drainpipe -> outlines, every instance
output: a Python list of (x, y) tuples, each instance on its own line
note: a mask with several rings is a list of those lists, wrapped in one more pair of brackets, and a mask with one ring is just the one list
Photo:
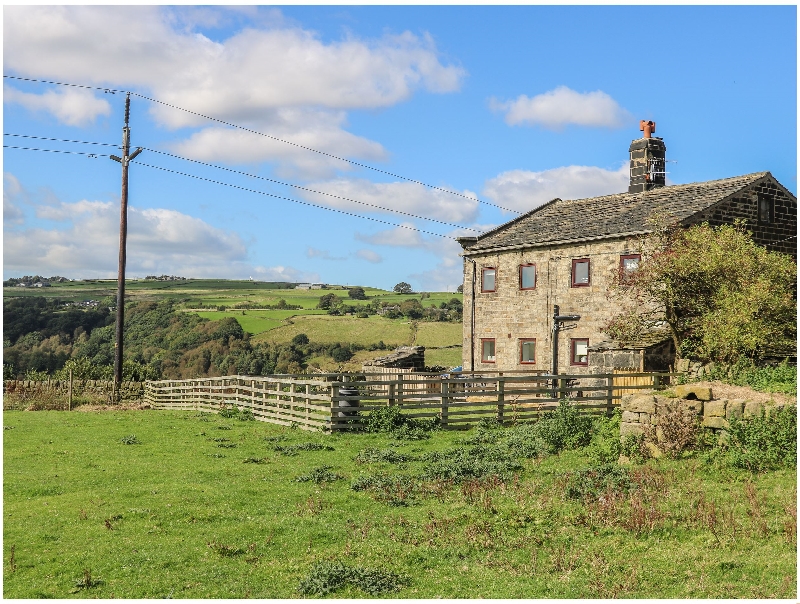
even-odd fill
[(475, 347), (475, 341), (474, 337), (475, 325), (475, 319), (476, 313), (475, 309), (476, 282), (476, 262), (470, 258), (465, 258), (472, 263), (473, 267), (471, 283), (471, 319), (470, 342), (470, 371), (474, 373)]

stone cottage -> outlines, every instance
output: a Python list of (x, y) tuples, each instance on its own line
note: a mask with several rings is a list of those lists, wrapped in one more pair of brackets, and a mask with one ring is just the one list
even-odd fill
[(666, 331), (633, 351), (618, 350), (601, 331), (601, 326), (615, 313), (605, 295), (617, 271), (635, 271), (640, 259), (635, 240), (651, 231), (649, 218), (660, 215), (685, 226), (702, 223), (720, 225), (744, 218), (757, 244), (796, 257), (797, 199), (767, 171), (718, 180), (665, 187), (664, 168), (666, 148), (662, 139), (650, 136), (656, 124), (642, 121), (643, 138), (633, 141), (630, 147), (630, 185), (627, 193), (573, 200), (555, 199), (477, 237), (462, 237), (464, 290), (463, 366), (465, 371), (551, 370), (553, 362), (553, 318), (556, 307), (560, 315), (580, 315), (580, 319), (560, 323), (566, 329), (558, 335), (557, 364), (560, 373), (598, 373), (600, 369), (591, 370), (592, 360), (600, 361), (606, 371), (617, 365), (647, 369), (667, 369), (671, 353)]

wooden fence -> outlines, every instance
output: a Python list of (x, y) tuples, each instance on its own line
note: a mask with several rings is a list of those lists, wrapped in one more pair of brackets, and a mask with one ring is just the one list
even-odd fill
[(585, 413), (605, 413), (617, 406), (623, 392), (664, 387), (673, 373), (642, 373), (625, 375), (641, 378), (638, 385), (617, 385), (614, 375), (557, 375), (522, 373), (477, 372), (468, 374), (415, 374), (411, 383), (407, 373), (398, 373), (396, 379), (387, 379), (387, 374), (317, 374), (313, 376), (294, 375), (259, 377), (237, 376), (188, 380), (165, 380), (146, 383), (144, 399), (153, 407), (159, 409), (180, 409), (217, 412), (227, 406), (249, 409), (257, 420), (283, 425), (295, 425), (303, 429), (333, 431), (357, 429), (363, 426), (363, 412), (394, 405), (402, 408), (404, 414), (413, 418), (438, 418), (443, 428), (465, 427), (488, 417), (506, 423), (535, 419), (544, 411), (555, 409), (562, 398), (570, 398)]

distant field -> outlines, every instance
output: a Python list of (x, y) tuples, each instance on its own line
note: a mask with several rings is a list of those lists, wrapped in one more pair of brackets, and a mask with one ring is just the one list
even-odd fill
[(407, 321), (385, 319), (381, 317), (358, 318), (349, 316), (340, 317), (327, 315), (308, 315), (291, 318), (291, 324), (282, 326), (261, 334), (253, 339), (257, 342), (288, 343), (295, 336), (301, 333), (307, 334), (312, 341), (323, 343), (346, 342), (360, 344), (366, 346), (382, 341), (388, 345), (399, 345), (410, 344), (412, 335), (411, 323)]
[[(181, 281), (160, 281), (126, 280), (126, 298), (155, 300), (167, 298), (180, 299), (186, 308), (192, 308), (198, 305), (231, 306), (241, 302), (268, 305), (275, 305), (283, 298), (290, 304), (299, 305), (306, 309), (315, 309), (322, 295), (332, 293), (350, 303), (358, 305), (367, 302), (352, 300), (348, 297), (348, 291), (337, 286), (327, 290), (307, 290), (285, 289), (287, 284), (244, 281), (190, 279)], [(3, 297), (23, 297), (38, 296), (73, 301), (96, 299), (116, 296), (116, 280), (108, 279), (57, 283), (48, 288), (33, 288), (3, 287)], [(365, 287), (365, 293), (371, 299), (376, 297), (382, 301), (399, 303), (410, 298), (419, 298), (419, 294), (401, 295), (375, 288)], [(453, 298), (461, 299), (461, 294), (437, 292), (420, 301), (425, 306), (438, 305)]]
[(256, 335), (278, 327), (282, 325), (285, 319), (298, 315), (311, 315), (326, 314), (325, 310), (234, 310), (230, 311), (200, 311), (196, 313), (201, 317), (209, 319), (213, 321), (229, 317), (235, 318), (239, 323), (244, 331)]

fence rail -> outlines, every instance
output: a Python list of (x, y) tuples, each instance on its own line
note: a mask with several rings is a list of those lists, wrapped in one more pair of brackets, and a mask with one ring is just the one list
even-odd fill
[(557, 375), (486, 372), (471, 374), (446, 374), (398, 373), (393, 377), (383, 373), (293, 375), (260, 377), (240, 376), (186, 380), (164, 380), (145, 383), (144, 399), (154, 408), (218, 412), (229, 405), (250, 410), (256, 419), (281, 425), (295, 425), (303, 429), (334, 431), (357, 429), (363, 426), (363, 412), (389, 406), (399, 406), (407, 416), (414, 418), (438, 418), (442, 426), (455, 428), (490, 418), (506, 423), (534, 419), (544, 411), (555, 409), (562, 398), (570, 398), (586, 413), (605, 413), (617, 406), (622, 394), (643, 389), (662, 388), (675, 373), (628, 373), (625, 382), (621, 384), (615, 375)]

